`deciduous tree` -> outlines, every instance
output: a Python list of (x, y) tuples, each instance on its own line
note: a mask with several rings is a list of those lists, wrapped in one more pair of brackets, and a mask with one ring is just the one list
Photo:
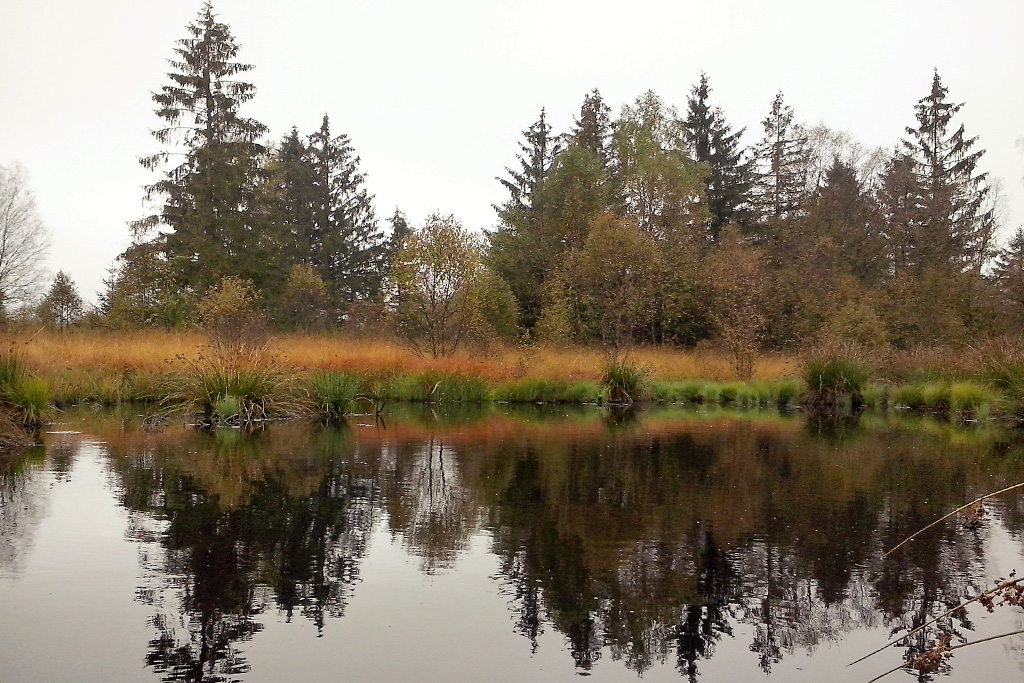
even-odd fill
[(33, 195), (29, 187), (27, 173), (20, 164), (15, 163), (8, 166), (0, 165), (0, 306), (5, 308), (24, 300), (42, 280), (42, 268), (49, 244), (50, 236), (38, 215)]

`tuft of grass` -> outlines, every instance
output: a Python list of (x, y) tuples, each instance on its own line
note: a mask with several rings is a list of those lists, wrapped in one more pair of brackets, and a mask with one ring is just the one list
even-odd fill
[(871, 372), (858, 358), (858, 353), (848, 350), (819, 352), (811, 356), (805, 363), (804, 378), (808, 390), (807, 399), (811, 405), (824, 406), (835, 406), (849, 402), (853, 408), (863, 404), (863, 392)]
[(353, 404), (357, 399), (366, 395), (368, 387), (366, 379), (354, 372), (323, 371), (313, 375), (309, 380), (309, 391), (315, 414), (324, 419), (331, 420), (339, 419), (352, 410)]
[(988, 388), (971, 382), (962, 382), (951, 385), (950, 390), (950, 409), (959, 417), (964, 420), (985, 419), (991, 414), (992, 409), (998, 402), (998, 396)]
[(647, 370), (632, 363), (627, 355), (613, 353), (605, 358), (602, 374), (602, 382), (606, 399), (612, 403), (629, 404), (644, 397), (645, 391), (644, 378), (648, 374)]
[(925, 409), (945, 415), (949, 413), (951, 405), (951, 400), (950, 385), (945, 382), (931, 382), (924, 385), (922, 389), (921, 394)]
[[(163, 401), (167, 404), (195, 413), (204, 421), (213, 424), (226, 422), (249, 425), (272, 418), (295, 416), (306, 412), (306, 407), (295, 395), (292, 381), (279, 364), (263, 347), (239, 347), (230, 348), (220, 347), (202, 350), (196, 359), (178, 357), (183, 369), (170, 377), (170, 390)], [(229, 402), (237, 402), (237, 412), (228, 420), (221, 411), (228, 412)]]
[(804, 388), (798, 381), (792, 380), (784, 380), (777, 383), (775, 391), (777, 405), (784, 407), (796, 404), (804, 392)]
[(897, 386), (892, 392), (891, 397), (891, 404), (895, 406), (905, 407), (914, 410), (923, 410), (926, 406), (926, 402), (924, 396), (924, 386), (919, 384)]
[(51, 418), (51, 409), (49, 386), (44, 380), (34, 377), (29, 377), (21, 380), (5, 392), (4, 400), (13, 411), (14, 418), (27, 426), (35, 427), (43, 425)]
[(862, 394), (864, 405), (871, 408), (884, 410), (888, 407), (890, 400), (890, 388), (884, 384), (876, 382), (870, 382), (865, 385)]
[(39, 427), (48, 421), (52, 413), (49, 386), (45, 381), (32, 375), (20, 355), (12, 349), (0, 356), (0, 409), (9, 416), (10, 420), (30, 428)]

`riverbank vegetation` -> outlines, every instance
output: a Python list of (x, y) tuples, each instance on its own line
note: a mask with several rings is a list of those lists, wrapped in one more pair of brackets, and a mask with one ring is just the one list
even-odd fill
[(719, 349), (639, 346), (617, 351), (585, 347), (509, 345), (474, 352), (471, 347), (441, 358), (418, 355), (398, 341), (322, 334), (276, 336), (257, 346), (225, 344), (196, 331), (115, 331), (77, 329), (8, 332), (11, 348), (6, 357), (3, 399), (22, 423), (37, 424), (47, 418), (49, 405), (147, 403), (154, 412), (184, 409), (206, 423), (237, 424), (283, 417), (339, 418), (350, 413), (375, 413), (387, 402), (467, 403), (681, 403), (743, 407), (805, 407), (810, 410), (909, 410), (936, 414), (953, 420), (1024, 419), (1024, 343), (1004, 339), (976, 347), (878, 352), (851, 345), (819, 347), (804, 353), (760, 354), (752, 359), (749, 379), (738, 374), (730, 353)]
[[(749, 405), (809, 404), (820, 408), (908, 407), (972, 419), (992, 414), (1024, 416), (1024, 357), (1014, 336), (1024, 323), (1024, 233), (998, 244), (998, 189), (979, 165), (985, 152), (957, 119), (959, 110), (937, 72), (896, 128), (905, 132), (890, 150), (866, 148), (849, 133), (800, 123), (780, 92), (751, 140), (727, 121), (702, 73), (681, 110), (649, 91), (614, 112), (596, 89), (586, 95), (570, 129), (556, 133), (545, 110), (523, 133), (518, 154), (499, 180), (507, 195), (496, 207), (496, 225), (481, 232), (440, 211), (414, 226), (400, 210), (379, 221), (353, 142), (324, 115), (319, 129), (302, 135), (295, 127), (274, 143), (265, 125), (241, 113), (256, 92), (229, 26), (206, 3), (175, 48), (168, 82), (153, 95), (158, 120), (153, 153), (142, 162), (157, 175), (145, 193), (150, 214), (132, 224), (132, 243), (116, 261), (95, 309), (87, 311), (71, 279), (61, 271), (42, 302), (17, 308), (6, 290), (0, 296), (18, 355), (46, 384), (53, 403), (146, 401), (188, 406), (208, 420), (243, 420), (312, 411), (331, 417), (391, 400), (589, 402), (679, 401)], [(41, 385), (33, 378), (17, 388), (41, 399)]]

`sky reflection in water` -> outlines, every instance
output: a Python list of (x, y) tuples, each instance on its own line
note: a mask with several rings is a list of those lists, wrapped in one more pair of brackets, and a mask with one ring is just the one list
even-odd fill
[[(886, 560), (881, 553), (904, 536), (979, 494), (1024, 479), (1024, 447), (1012, 434), (993, 428), (966, 430), (931, 420), (867, 417), (837, 423), (775, 414), (652, 409), (639, 414), (613, 415), (599, 409), (445, 410), (416, 407), (389, 415), (384, 424), (358, 417), (340, 428), (278, 423), (257, 434), (179, 429), (145, 433), (134, 416), (85, 410), (69, 420), (39, 448), (0, 468), (0, 681), (220, 681), (345, 680), (559, 681), (581, 673), (595, 680), (750, 680), (865, 681), (922, 647), (923, 637), (849, 670), (846, 663), (884, 643), (892, 629), (935, 615), (1023, 564), (1020, 541), (1024, 510), (1016, 497), (990, 507), (984, 527), (974, 531), (950, 522)], [(1017, 640), (958, 651), (948, 680), (1018, 680), (1023, 667)], [(1019, 627), (1024, 615), (1005, 608), (959, 616), (951, 625), (970, 640)]]

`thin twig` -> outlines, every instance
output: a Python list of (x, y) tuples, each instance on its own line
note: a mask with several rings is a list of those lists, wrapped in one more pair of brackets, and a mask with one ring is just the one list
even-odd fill
[[(994, 640), (1024, 634), (1024, 630), (1019, 630), (1013, 632), (992, 636), (951, 647), (946, 650), (948, 652), (972, 645), (975, 645)], [(905, 663), (890, 670), (870, 680), (868, 683), (873, 683), (890, 674), (913, 665), (910, 663)]]
[(885, 649), (920, 632), (938, 621), (975, 602), (986, 596), (996, 595), (999, 591), (1024, 581), (1024, 577), (1005, 582), (993, 588), (983, 592), (971, 599), (963, 602), (909, 632), (889, 641), (888, 643), (850, 663), (846, 666), (851, 666), (881, 652)]
[(992, 497), (1020, 488), (1024, 487), (1024, 482), (1021, 482), (992, 493), (984, 495), (956, 509), (921, 529), (905, 539), (885, 553), (883, 557), (886, 557), (921, 534), (958, 513), (980, 502)]

